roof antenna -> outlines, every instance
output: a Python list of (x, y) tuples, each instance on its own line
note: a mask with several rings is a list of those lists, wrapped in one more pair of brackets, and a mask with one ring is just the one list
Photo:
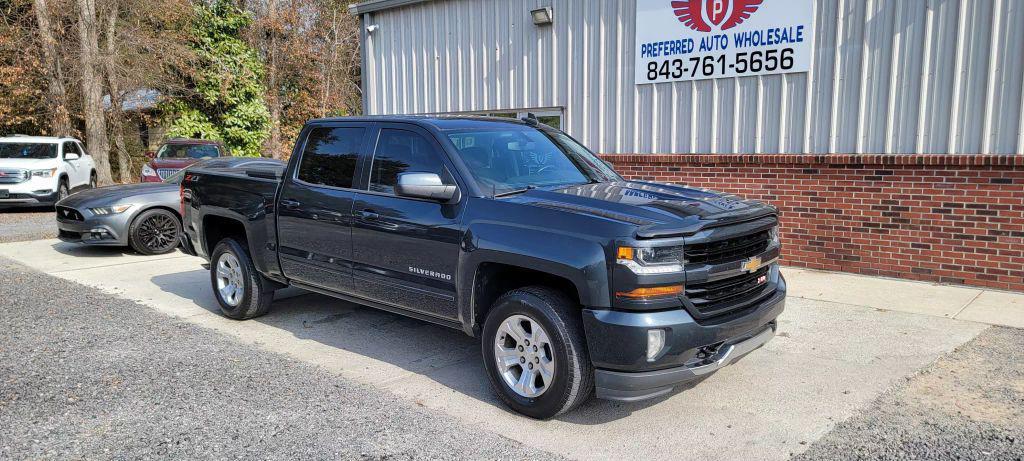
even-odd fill
[(530, 112), (522, 119), (525, 122), (530, 125), (535, 126), (539, 124), (539, 121), (537, 117), (534, 113)]

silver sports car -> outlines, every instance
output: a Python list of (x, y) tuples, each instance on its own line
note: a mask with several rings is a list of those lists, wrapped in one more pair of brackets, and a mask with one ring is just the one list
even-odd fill
[(268, 159), (220, 157), (196, 163), (168, 177), (161, 183), (144, 183), (103, 187), (76, 193), (56, 203), (56, 216), (60, 239), (90, 245), (129, 246), (139, 253), (149, 255), (169, 253), (177, 247), (181, 230), (179, 182), (189, 170), (195, 168), (284, 168), (284, 162)]

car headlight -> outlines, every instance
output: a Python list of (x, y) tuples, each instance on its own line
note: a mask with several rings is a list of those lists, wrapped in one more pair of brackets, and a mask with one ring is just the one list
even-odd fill
[(779, 235), (779, 226), (777, 225), (775, 226), (774, 226), (769, 230), (769, 234), (771, 242), (774, 243), (778, 244), (780, 242)]
[(617, 263), (626, 267), (638, 275), (660, 274), (682, 272), (684, 268), (684, 255), (683, 246), (664, 246), (660, 247), (637, 248), (629, 247), (619, 247), (617, 251)]
[(141, 170), (141, 174), (144, 176), (156, 176), (157, 174), (155, 170), (150, 166), (148, 164), (144, 164)]
[(125, 212), (133, 206), (132, 204), (124, 204), (112, 206), (104, 207), (88, 208), (93, 214), (101, 216), (106, 215), (119, 214)]
[(56, 175), (57, 168), (48, 169), (32, 170), (30, 175), (34, 177), (49, 178), (54, 177), (55, 173)]

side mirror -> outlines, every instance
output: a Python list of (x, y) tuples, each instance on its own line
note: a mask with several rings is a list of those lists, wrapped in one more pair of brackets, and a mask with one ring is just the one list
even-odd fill
[(80, 155), (76, 153), (66, 153), (64, 156), (64, 160), (67, 161), (77, 160), (80, 159)]
[(146, 157), (150, 159), (152, 159), (156, 158), (156, 152), (152, 151), (147, 151), (145, 154)]
[(445, 185), (438, 174), (432, 173), (402, 173), (398, 175), (398, 183), (396, 187), (396, 193), (401, 196), (426, 199), (440, 201), (449, 201), (453, 199), (457, 192), (457, 186), (453, 185)]
[(610, 162), (606, 160), (602, 159), (600, 160), (608, 167), (614, 171), (614, 165)]

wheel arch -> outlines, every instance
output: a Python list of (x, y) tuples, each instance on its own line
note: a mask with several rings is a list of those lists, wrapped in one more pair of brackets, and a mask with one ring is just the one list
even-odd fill
[(205, 250), (207, 255), (211, 255), (215, 246), (223, 239), (229, 237), (240, 237), (244, 242), (238, 242), (243, 244), (250, 253), (250, 258), (254, 254), (251, 245), (251, 241), (248, 230), (243, 221), (235, 217), (218, 214), (207, 214), (202, 217), (202, 225), (201, 243)]
[(558, 274), (553, 272), (501, 262), (486, 261), (478, 265), (474, 274), (471, 291), (470, 310), (470, 317), (473, 334), (477, 335), (484, 322), (488, 312), (496, 300), (504, 294), (513, 290), (530, 286), (543, 286), (551, 288), (563, 293), (577, 305), (582, 305), (580, 287), (564, 273)]

